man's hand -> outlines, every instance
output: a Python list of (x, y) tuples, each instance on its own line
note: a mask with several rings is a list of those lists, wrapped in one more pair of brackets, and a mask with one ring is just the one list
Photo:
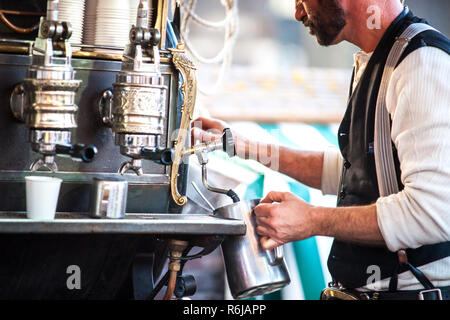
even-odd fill
[(262, 236), (261, 241), (263, 248), (269, 250), (286, 243), (305, 239), (315, 236), (322, 236), (333, 237), (343, 241), (374, 246), (384, 246), (385, 243), (377, 222), (377, 211), (376, 204), (364, 206), (329, 208), (312, 206), (296, 196), (287, 192), (270, 192), (253, 211), (256, 217), (257, 226), (256, 230), (259, 235)]
[(192, 123), (193, 127), (191, 131), (192, 145), (197, 141), (206, 142), (211, 142), (221, 138), (224, 128), (230, 128), (226, 122), (219, 120), (202, 117), (195, 119)]
[(253, 211), (256, 217), (257, 226), (256, 230), (258, 234), (262, 236), (261, 243), (264, 249), (269, 250), (286, 243), (305, 239), (315, 235), (317, 228), (312, 209), (312, 206), (293, 194), (286, 192), (270, 192)]
[(221, 138), (223, 134), (223, 130), (228, 127), (232, 132), (236, 149), (236, 154), (242, 158), (247, 158), (248, 154), (248, 147), (251, 142), (242, 134), (237, 132), (230, 127), (226, 122), (220, 120), (202, 117), (199, 117), (192, 122), (193, 127), (191, 131), (192, 145), (199, 141), (208, 143), (216, 140)]

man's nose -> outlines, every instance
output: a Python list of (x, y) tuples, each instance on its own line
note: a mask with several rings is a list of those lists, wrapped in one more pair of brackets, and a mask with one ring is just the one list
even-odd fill
[(307, 15), (304, 7), (303, 2), (302, 0), (296, 0), (296, 7), (295, 16), (296, 20), (301, 21)]

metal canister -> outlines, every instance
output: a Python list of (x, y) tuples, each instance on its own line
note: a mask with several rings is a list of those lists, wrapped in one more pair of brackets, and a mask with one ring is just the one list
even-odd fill
[(94, 178), (93, 181), (90, 200), (89, 211), (91, 217), (98, 218), (104, 218), (117, 219), (124, 218), (126, 213), (126, 208), (128, 188), (128, 184), (126, 180), (116, 179), (111, 179), (107, 180)]
[(228, 237), (222, 244), (222, 249), (230, 291), (235, 299), (244, 299), (270, 293), (279, 290), (290, 283), (290, 279), (289, 272), (285, 263), (281, 246), (274, 250), (264, 250), (260, 243), (260, 238), (256, 231), (256, 221), (253, 211), (254, 207), (259, 203), (259, 199), (254, 200), (242, 201), (216, 209), (214, 212), (217, 216), (224, 218), (237, 219), (241, 219), (245, 222), (247, 229), (246, 235), (240, 236)]

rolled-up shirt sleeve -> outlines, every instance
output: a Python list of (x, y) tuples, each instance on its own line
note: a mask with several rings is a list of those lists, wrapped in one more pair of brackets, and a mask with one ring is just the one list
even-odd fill
[(328, 146), (324, 152), (324, 156), (322, 172), (321, 185), (321, 190), (324, 195), (337, 195), (339, 186), (342, 169), (343, 163), (343, 159), (341, 153), (339, 149), (333, 146)]
[(401, 192), (385, 197), (380, 197), (376, 203), (378, 225), (388, 248), (392, 251), (409, 248), (416, 248), (424, 245), (450, 241), (450, 56), (438, 48), (424, 47), (411, 53), (395, 70), (387, 92), (387, 107), (392, 119), (392, 139), (397, 149), (401, 170), (401, 178), (404, 188)]

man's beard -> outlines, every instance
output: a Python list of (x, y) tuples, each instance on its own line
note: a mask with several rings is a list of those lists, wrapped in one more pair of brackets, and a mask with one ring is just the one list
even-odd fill
[(319, 0), (320, 12), (315, 12), (315, 14), (309, 19), (306, 15), (302, 21), (305, 26), (310, 28), (310, 33), (316, 36), (317, 40), (320, 45), (327, 46), (333, 44), (339, 34), (346, 24), (346, 16), (344, 11), (340, 4), (340, 0)]

